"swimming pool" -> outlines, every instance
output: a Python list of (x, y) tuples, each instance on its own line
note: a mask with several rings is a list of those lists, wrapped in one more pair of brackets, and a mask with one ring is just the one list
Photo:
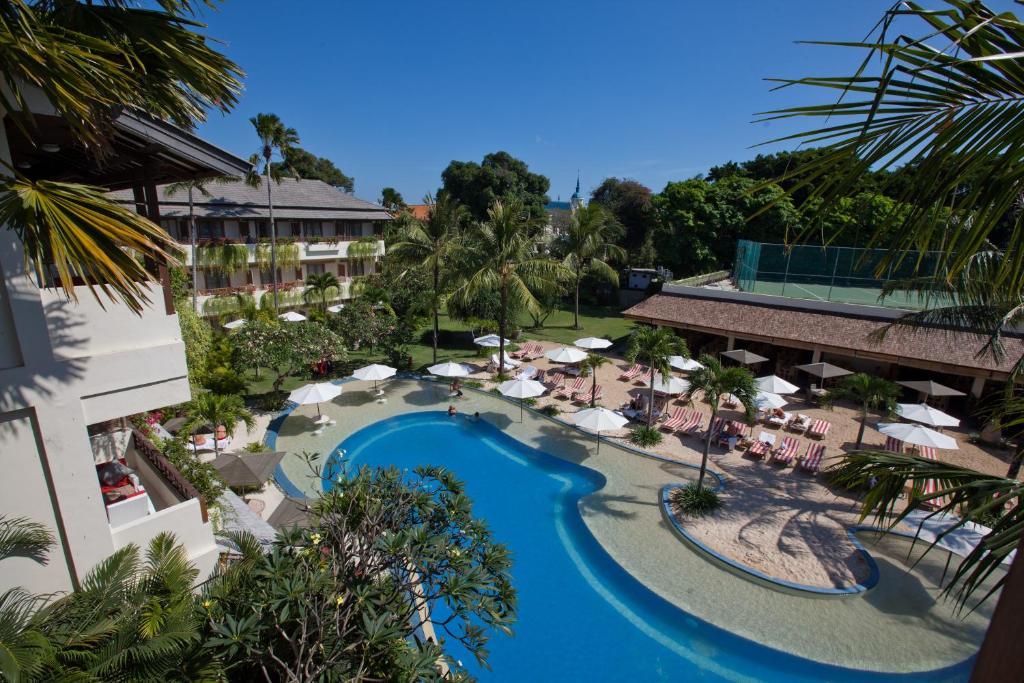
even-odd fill
[[(934, 672), (896, 675), (869, 673), (820, 664), (765, 647), (695, 618), (654, 594), (616, 563), (595, 540), (578, 513), (577, 501), (604, 486), (601, 474), (524, 445), (487, 422), (449, 417), (442, 412), (419, 412), (385, 419), (352, 434), (338, 446), (346, 451), (346, 467), (390, 465), (408, 469), (428, 463), (448, 467), (465, 482), (477, 516), (487, 519), (496, 539), (509, 545), (514, 558), (513, 579), (519, 594), (518, 617), (514, 638), (497, 635), (489, 642), (491, 671), (470, 668), (483, 681), (555, 680), (626, 681), (710, 680), (715, 681), (944, 681), (967, 680), (970, 662)], [(652, 491), (651, 505), (657, 505), (657, 491)], [(666, 542), (677, 542), (666, 529)]]

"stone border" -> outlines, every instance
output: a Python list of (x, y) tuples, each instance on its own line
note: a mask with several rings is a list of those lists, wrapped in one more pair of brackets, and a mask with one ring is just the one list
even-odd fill
[(662, 515), (682, 539), (708, 559), (722, 566), (733, 573), (774, 589), (803, 595), (808, 594), (814, 597), (848, 597), (862, 594), (873, 588), (878, 583), (880, 576), (878, 565), (856, 536), (858, 531), (880, 531), (875, 527), (856, 526), (847, 530), (848, 537), (869, 567), (869, 576), (864, 582), (830, 588), (797, 583), (769, 575), (717, 552), (691, 535), (679, 521), (671, 506), (670, 492), (682, 486), (671, 484), (663, 487), (661, 493), (661, 501)]

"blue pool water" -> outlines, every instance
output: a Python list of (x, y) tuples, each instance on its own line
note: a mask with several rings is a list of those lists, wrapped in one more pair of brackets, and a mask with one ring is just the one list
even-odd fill
[(496, 539), (509, 545), (514, 558), (513, 577), (519, 598), (515, 637), (496, 634), (489, 645), (491, 672), (471, 665), (471, 671), (484, 681), (845, 681), (930, 681), (967, 680), (969, 663), (940, 671), (913, 675), (872, 674), (820, 664), (761, 646), (695, 618), (654, 594), (613, 560), (590, 533), (578, 512), (577, 500), (602, 487), (603, 475), (524, 445), (489, 424), (433, 412), (404, 415), (381, 421), (350, 436), (338, 446), (346, 452), (346, 467), (393, 465), (410, 469), (427, 463), (451, 468), (465, 483), (477, 516), (487, 520)]

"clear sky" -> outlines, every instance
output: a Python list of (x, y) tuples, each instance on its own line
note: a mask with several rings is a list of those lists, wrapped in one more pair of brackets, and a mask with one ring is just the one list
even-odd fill
[(773, 93), (764, 78), (851, 74), (861, 56), (856, 51), (796, 44), (797, 40), (860, 40), (893, 0), (671, 0), (507, 2), (480, 0), (313, 1), (225, 0), (219, 11), (205, 13), (209, 34), (225, 42), (224, 49), (246, 71), (245, 91), (237, 108), (226, 117), (216, 113), (199, 131), (206, 138), (246, 158), (258, 147), (248, 118), (258, 112), (274, 112), (300, 133), (303, 148), (331, 159), (356, 181), (356, 195), (376, 201), (383, 186), (395, 186), (411, 204), (439, 188), (441, 171), (452, 159), (480, 161), (487, 152), (506, 150), (551, 179), (551, 197), (569, 198), (579, 171), (585, 193), (609, 176), (631, 177), (659, 192), (667, 182), (704, 173), (711, 165), (755, 156), (752, 146), (792, 130), (792, 125), (751, 123), (755, 112), (807, 102), (824, 95), (789, 89)]

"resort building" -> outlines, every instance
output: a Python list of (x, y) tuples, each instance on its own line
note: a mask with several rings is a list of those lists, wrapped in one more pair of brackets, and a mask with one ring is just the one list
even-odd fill
[[(331, 273), (341, 282), (335, 299), (349, 299), (354, 279), (375, 272), (377, 262), (384, 255), (383, 222), (392, 219), (384, 207), (355, 197), (319, 180), (284, 178), (272, 186), (274, 220), (277, 231), (277, 277), (280, 307), (301, 305), (305, 279), (312, 275)], [(258, 305), (275, 280), (271, 268), (269, 212), (266, 184), (256, 188), (238, 181), (207, 184), (206, 192), (192, 191), (193, 211), (196, 229), (196, 249), (193, 257), (190, 241), (188, 190), (169, 192), (166, 186), (157, 187), (160, 204), (161, 225), (182, 245), (188, 267), (194, 257), (198, 265), (198, 310), (213, 315), (229, 310), (239, 294), (251, 296)], [(129, 189), (112, 193), (119, 202), (134, 203)]]
[[(132, 431), (125, 416), (190, 400), (184, 347), (165, 269), (153, 263), (150, 270), (161, 282), (150, 287), (149, 303), (139, 314), (109, 299), (97, 300), (86, 286), (76, 287), (77, 302), (68, 300), (64, 291), (39, 282), (26, 266), (22, 244), (13, 230), (0, 230), (0, 428), (0, 516), (24, 517), (44, 525), (57, 539), (45, 565), (25, 556), (4, 558), (0, 575), (0, 592), (19, 585), (36, 594), (72, 590), (89, 570), (119, 548), (132, 543), (142, 547), (161, 532), (172, 532), (205, 577), (214, 566), (218, 552), (204, 503), (193, 487), (147, 440)], [(0, 131), (0, 159), (30, 178), (88, 183), (125, 191), (152, 220), (160, 220), (156, 185), (193, 178), (245, 173), (248, 163), (176, 127), (142, 115), (123, 113), (115, 120), (108, 153), (101, 164), (78, 144), (72, 132), (40, 95), (31, 104), (43, 144), (35, 147), (9, 119)]]

